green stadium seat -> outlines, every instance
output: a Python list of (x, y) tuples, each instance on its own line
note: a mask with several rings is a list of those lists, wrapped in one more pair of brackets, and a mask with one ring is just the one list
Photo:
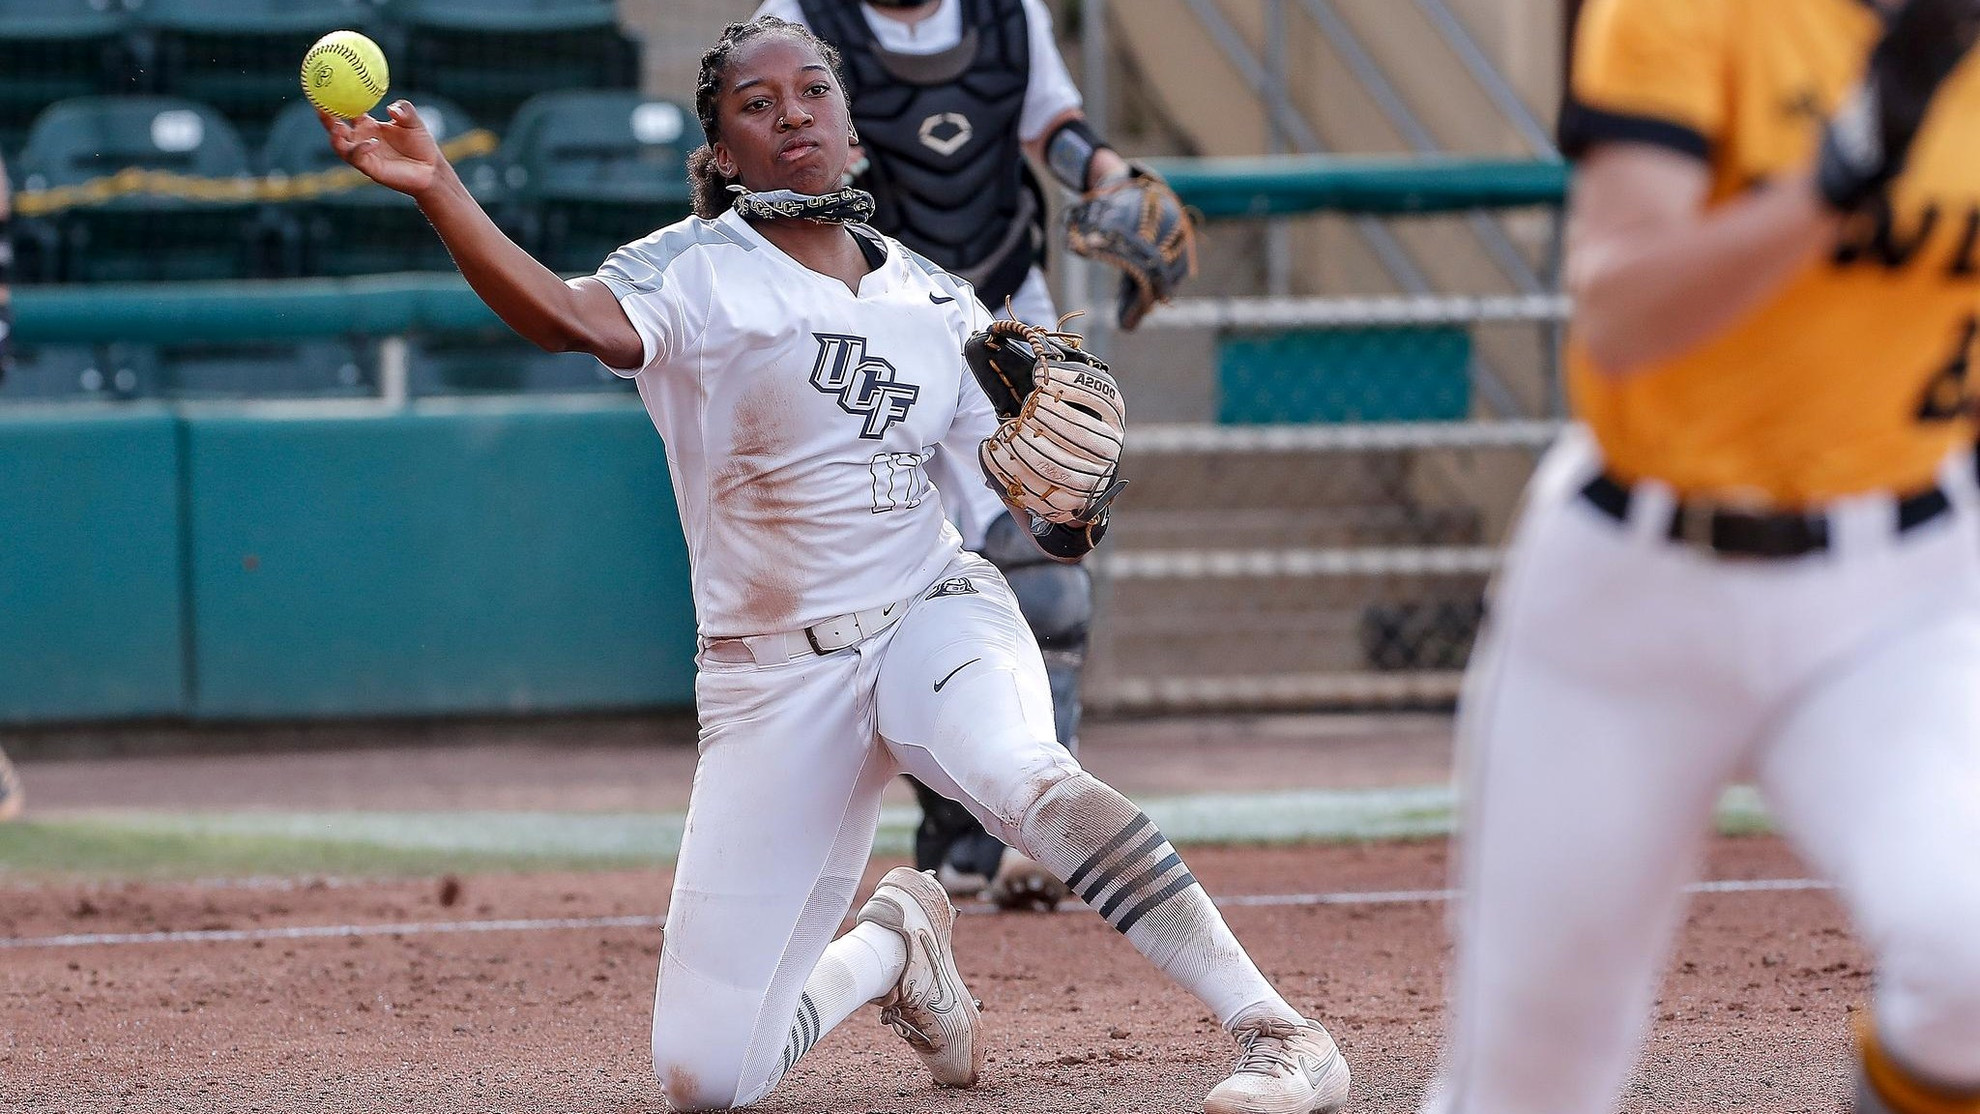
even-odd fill
[(701, 144), (702, 134), (694, 112), (676, 103), (618, 91), (565, 91), (539, 95), (523, 106), (512, 122), (504, 148), (504, 181), (515, 191), (527, 244), (549, 267), (564, 272), (592, 272), (612, 250), (688, 215), (691, 195), (685, 168), (686, 154)]
[(152, 35), (159, 91), (214, 105), (252, 141), (257, 141), (283, 106), (302, 99), (298, 79), (299, 64), (309, 45), (328, 31), (359, 26), (376, 12), (368, 0), (146, 0), (138, 13)]
[(453, 0), (387, 0), (390, 18), (412, 27), (464, 31), (536, 33), (544, 31), (587, 30), (616, 25), (616, 6), (613, 0), (476, 0), (472, 4)]
[[(13, 276), (16, 284), (30, 284), (54, 281), (57, 273), (59, 238), (55, 229), (49, 222), (20, 214), (17, 207), (12, 224), (10, 240), (13, 250)], [(18, 198), (21, 188), (18, 156), (12, 153), (15, 148), (8, 148), (3, 155), (10, 194)]]
[[(323, 276), (342, 276), (412, 270), (453, 271), (451, 257), (410, 198), (367, 181), (351, 189), (271, 207), (271, 219), (281, 222), (284, 241), (294, 245), (295, 273)], [(290, 177), (345, 169), (331, 148), (312, 107), (300, 100), (275, 119), (260, 162), (264, 174)], [(405, 94), (443, 145), (475, 130), (476, 126), (465, 110), (445, 99), (414, 92)], [(498, 215), (503, 212), (504, 189), (499, 165), (490, 154), (456, 159), (455, 166), (476, 198)]]
[(387, 9), (391, 18), (404, 26), (403, 44), (395, 43), (394, 66), (403, 58), (407, 83), (458, 101), (482, 120), (507, 120), (527, 98), (545, 89), (632, 89), (639, 79), (639, 46), (616, 26), (613, 4), (586, 0), (489, 0), (468, 5), (451, 0), (392, 0)]
[(505, 329), (485, 333), (421, 337), (409, 345), (408, 364), (409, 391), (420, 396), (521, 392), (550, 393), (626, 392), (634, 389), (631, 381), (615, 376), (591, 356), (573, 353), (545, 353)]
[(143, 77), (125, 38), (132, 21), (124, 0), (0, 0), (0, 146), (17, 151), (35, 117), (49, 105), (61, 100), (102, 93), (139, 91)]
[(0, 383), (0, 403), (12, 401), (91, 398), (122, 399), (149, 396), (155, 387), (157, 368), (156, 352), (145, 346), (113, 343), (99, 345), (77, 344), (21, 345), (16, 347), (14, 368)]
[[(231, 124), (207, 106), (166, 96), (78, 98), (53, 105), (37, 119), (20, 159), (19, 178), (27, 190), (76, 185), (131, 169), (166, 171), (202, 179), (246, 178), (251, 171), (245, 148)], [(60, 236), (58, 277), (67, 282), (245, 278), (261, 269), (260, 244), (254, 232), (254, 204), (135, 193), (60, 211), (49, 218)]]
[(371, 346), (339, 340), (316, 340), (307, 342), (231, 343), (166, 345), (158, 348), (154, 392), (165, 397), (195, 399), (254, 397), (358, 397), (376, 395), (376, 363)]

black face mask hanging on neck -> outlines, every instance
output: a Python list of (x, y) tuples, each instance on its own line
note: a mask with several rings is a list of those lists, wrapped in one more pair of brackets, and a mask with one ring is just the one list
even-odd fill
[(729, 189), (737, 194), (733, 207), (747, 220), (804, 220), (819, 223), (863, 223), (871, 219), (875, 211), (875, 201), (872, 194), (856, 188), (846, 188), (824, 195), (810, 195), (787, 189), (754, 193), (740, 185), (730, 185)]

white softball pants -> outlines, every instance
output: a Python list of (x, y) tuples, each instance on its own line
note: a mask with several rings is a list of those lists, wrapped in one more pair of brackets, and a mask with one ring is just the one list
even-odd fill
[(1626, 525), (1603, 516), (1577, 494), (1601, 467), (1589, 435), (1575, 429), (1550, 453), (1534, 479), (1461, 710), (1463, 828), (1451, 1045), (1443, 1086), (1429, 1107), (1455, 1114), (1586, 1114), (1613, 1109), (1644, 1036), (1661, 968), (1721, 787), (1743, 770), (1754, 771), (1775, 820), (1816, 869), (1834, 881), (1879, 964), (1873, 1015), (1884, 1045), (1907, 1068), (1950, 1087), (1980, 1086), (1980, 523), (1971, 455), (1949, 462), (1940, 481), (1955, 509), (1899, 536), (1891, 497), (1854, 498), (1833, 509), (1833, 549), (1796, 560), (1727, 560), (1664, 539), (1673, 504), (1668, 491), (1639, 486)]
[(1001, 575), (978, 556), (963, 554), (934, 584), (965, 577), (972, 591), (915, 598), (904, 618), (853, 648), (769, 666), (701, 660), (696, 681), (700, 754), (668, 914), (656, 996), (652, 1039), (655, 1073), (675, 1109), (726, 1108), (754, 1103), (774, 1086), (804, 985), (850, 908), (874, 839), (882, 789), (902, 771), (967, 805), (994, 835), (1013, 843), (1017, 824), (1044, 791), (1080, 769), (1055, 738), (1049, 690), (1040, 654)]

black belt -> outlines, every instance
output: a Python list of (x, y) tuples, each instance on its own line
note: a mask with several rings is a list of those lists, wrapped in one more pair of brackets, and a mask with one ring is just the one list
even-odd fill
[[(1791, 558), (1828, 550), (1831, 543), (1831, 525), (1827, 515), (1786, 512), (1744, 512), (1716, 504), (1680, 501), (1673, 509), (1666, 536), (1673, 541), (1696, 545), (1721, 555), (1757, 558)], [(1894, 528), (1901, 535), (1942, 516), (1952, 508), (1949, 496), (1937, 485), (1898, 500)], [(1583, 487), (1580, 494), (1592, 506), (1619, 523), (1627, 521), (1633, 497), (1632, 488), (1606, 475), (1599, 475)]]

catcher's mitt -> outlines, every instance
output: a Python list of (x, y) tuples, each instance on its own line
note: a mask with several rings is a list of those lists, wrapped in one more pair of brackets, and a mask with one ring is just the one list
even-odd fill
[(1116, 319), (1122, 329), (1133, 330), (1156, 303), (1168, 301), (1182, 282), (1196, 272), (1195, 229), (1191, 215), (1165, 181), (1149, 169), (1136, 164), (1128, 175), (1103, 182), (1069, 210), (1067, 217), (1068, 246), (1074, 253), (1109, 264), (1123, 271)]
[(963, 354), (1001, 419), (998, 430), (980, 446), (980, 463), (1007, 505), (1053, 523), (1088, 525), (1102, 521), (1107, 506), (1125, 483), (1115, 478), (1124, 440), (1125, 406), (1119, 390), (1105, 364), (1079, 346), (1078, 335), (1048, 331), (1003, 318), (969, 338)]

